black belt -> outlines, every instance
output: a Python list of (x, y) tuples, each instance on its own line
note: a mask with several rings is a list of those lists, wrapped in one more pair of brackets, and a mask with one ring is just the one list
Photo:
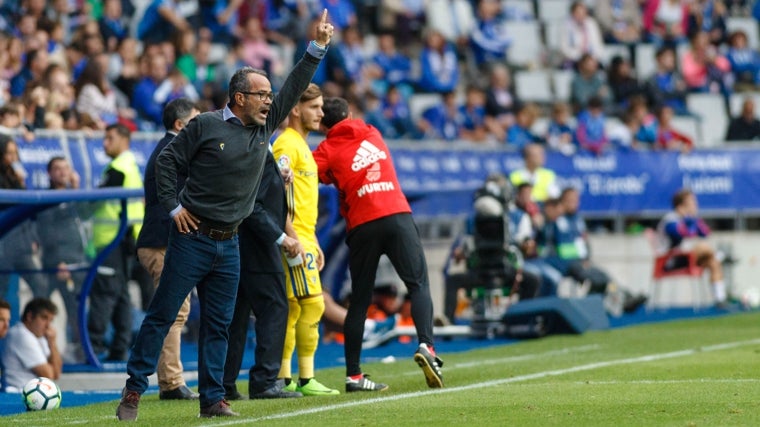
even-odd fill
[(237, 228), (227, 230), (211, 228), (207, 224), (199, 222), (197, 232), (208, 237), (213, 240), (222, 241), (231, 239), (236, 236), (238, 231)]

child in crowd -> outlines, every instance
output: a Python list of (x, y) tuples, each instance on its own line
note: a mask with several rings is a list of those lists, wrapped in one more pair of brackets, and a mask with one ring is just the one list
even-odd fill
[(576, 140), (581, 148), (597, 155), (601, 154), (606, 148), (609, 142), (605, 130), (605, 115), (603, 111), (603, 103), (600, 97), (594, 96), (589, 100), (586, 108), (578, 116), (578, 122), (576, 130)]
[(661, 106), (657, 115), (659, 123), (657, 134), (657, 147), (661, 149), (672, 150), (679, 150), (684, 153), (687, 153), (693, 149), (693, 142), (691, 138), (673, 128), (672, 121), (674, 113), (672, 108), (667, 106)]
[(485, 124), (485, 92), (474, 84), (467, 87), (465, 98), (465, 103), (459, 107), (459, 113), (462, 117), (461, 138), (475, 142), (484, 142), (489, 138)]
[(610, 130), (609, 135), (610, 144), (617, 150), (628, 150), (641, 148), (639, 143), (635, 137), (639, 129), (639, 122), (636, 116), (629, 110), (624, 113), (622, 118), (621, 123), (617, 124)]
[(577, 148), (574, 142), (574, 130), (570, 122), (571, 116), (570, 111), (570, 107), (567, 103), (561, 102), (557, 102), (552, 106), (551, 117), (548, 127), (546, 136), (546, 140), (549, 147), (571, 157), (575, 153)]
[(630, 100), (629, 111), (635, 118), (638, 122), (638, 129), (635, 134), (635, 139), (639, 142), (641, 147), (653, 148), (656, 141), (658, 124), (656, 116), (650, 112), (649, 108), (646, 101), (643, 97), (635, 97)]
[(508, 146), (521, 150), (525, 146), (532, 143), (545, 143), (544, 139), (534, 133), (531, 129), (539, 115), (538, 107), (535, 104), (527, 103), (520, 106), (517, 111), (514, 124), (508, 128), (506, 142)]

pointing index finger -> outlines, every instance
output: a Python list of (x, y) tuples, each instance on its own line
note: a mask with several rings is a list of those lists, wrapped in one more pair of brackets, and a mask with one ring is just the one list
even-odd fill
[(327, 16), (328, 12), (326, 8), (323, 11), (323, 13), (321, 19), (321, 24), (326, 24), (327, 22)]

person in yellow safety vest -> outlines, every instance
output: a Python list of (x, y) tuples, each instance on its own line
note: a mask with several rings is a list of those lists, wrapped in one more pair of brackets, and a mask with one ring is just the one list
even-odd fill
[[(130, 200), (127, 207), (127, 216), (131, 225), (121, 242), (107, 257), (102, 265), (108, 267), (108, 274), (100, 273), (95, 278), (90, 294), (90, 308), (88, 320), (88, 330), (94, 351), (99, 355), (107, 350), (106, 361), (125, 361), (131, 342), (132, 330), (132, 307), (128, 291), (128, 274), (127, 261), (134, 252), (134, 242), (139, 232), (144, 212), (143, 200)], [(114, 124), (107, 127), (103, 143), (104, 152), (112, 159), (105, 169), (99, 187), (142, 188), (142, 178), (134, 155), (130, 150), (130, 130), (122, 124)], [(118, 232), (121, 207), (120, 201), (108, 201), (99, 205), (93, 216), (93, 245), (99, 252), (114, 239)], [(110, 321), (113, 327), (113, 335), (109, 346), (106, 342), (106, 330)]]
[(543, 146), (536, 144), (530, 144), (523, 147), (522, 154), (525, 166), (512, 172), (509, 177), (513, 186), (516, 187), (523, 183), (529, 183), (533, 185), (532, 198), (535, 202), (542, 203), (551, 197), (557, 197), (559, 194), (559, 189), (556, 182), (556, 176), (553, 171), (544, 167), (546, 158)]

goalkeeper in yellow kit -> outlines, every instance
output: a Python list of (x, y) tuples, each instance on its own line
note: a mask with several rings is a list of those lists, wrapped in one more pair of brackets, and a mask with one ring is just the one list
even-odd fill
[[(301, 392), (304, 396), (337, 395), (339, 391), (324, 386), (314, 378), (314, 357), (319, 339), (319, 323), (325, 308), (319, 272), (324, 264), (324, 257), (317, 240), (315, 231), (318, 214), (318, 180), (317, 167), (306, 140), (308, 133), (319, 129), (322, 113), (323, 98), (320, 88), (312, 82), (304, 92), (296, 106), (290, 111), (287, 129), (273, 143), (274, 156), (281, 168), (290, 168), (294, 177), (293, 183), (287, 187), (287, 203), (295, 232), (304, 249), (302, 263), (290, 262), (283, 258), (289, 311), (282, 363), (278, 377), (285, 380), (286, 390)], [(292, 379), (291, 362), (294, 349), (298, 350), (298, 381)]]

